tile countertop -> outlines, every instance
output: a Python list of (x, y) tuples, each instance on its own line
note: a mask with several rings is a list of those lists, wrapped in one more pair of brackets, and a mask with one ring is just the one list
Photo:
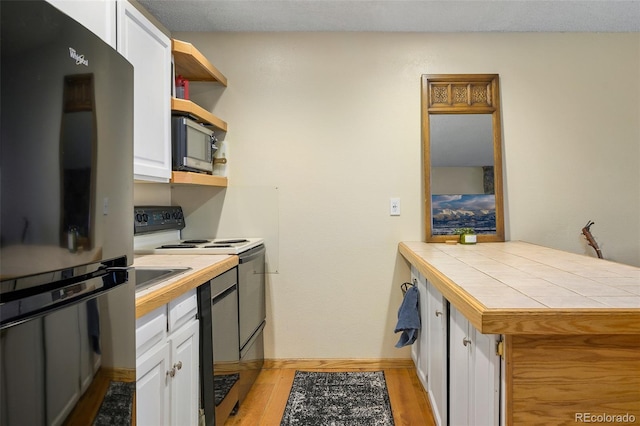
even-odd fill
[(459, 310), (483, 333), (516, 334), (640, 334), (640, 268), (518, 241), (499, 243), (482, 243), (473, 245), (415, 242), (401, 242), (398, 250), (411, 263)]
[(192, 269), (146, 288), (136, 292), (136, 318), (139, 318), (186, 292), (192, 289), (238, 265), (238, 256), (234, 255), (161, 255), (154, 254), (150, 255), (135, 255), (133, 267), (157, 267), (161, 268), (188, 267)]

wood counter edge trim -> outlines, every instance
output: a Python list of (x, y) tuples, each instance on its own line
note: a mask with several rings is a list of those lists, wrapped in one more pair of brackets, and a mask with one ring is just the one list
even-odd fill
[(622, 334), (633, 335), (640, 335), (640, 309), (628, 308), (613, 308), (604, 310), (596, 308), (566, 308), (559, 311), (553, 308), (541, 308), (537, 309), (489, 309), (482, 314), (482, 329), (477, 329), (486, 334), (529, 335), (534, 334), (551, 335), (555, 334), (572, 335)]
[(487, 308), (454, 282), (428, 263), (402, 242), (399, 245), (399, 251), (409, 263), (416, 267), (438, 290), (457, 309), (473, 324), (475, 328), (484, 333), (482, 325), (482, 317)]
[(400, 253), (408, 262), (416, 267), (443, 295), (454, 306), (472, 323), (477, 330), (484, 334), (636, 334), (640, 335), (640, 309), (634, 308), (612, 308), (608, 309), (592, 308), (551, 308), (509, 309), (487, 308), (473, 297), (415, 253), (411, 248), (401, 242), (398, 247)]
[(217, 276), (231, 269), (239, 264), (238, 256), (235, 255), (192, 273), (188, 273), (185, 277), (165, 286), (158, 290), (149, 294), (136, 299), (136, 319), (140, 318), (159, 307), (168, 303), (172, 300), (186, 292), (199, 286)]

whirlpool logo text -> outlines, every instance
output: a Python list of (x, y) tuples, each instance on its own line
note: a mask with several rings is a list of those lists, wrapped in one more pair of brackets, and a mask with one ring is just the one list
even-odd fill
[(86, 66), (90, 65), (87, 59), (85, 59), (84, 55), (79, 55), (75, 49), (71, 47), (69, 47), (69, 51), (70, 57), (76, 61), (76, 65), (80, 65), (81, 64)]

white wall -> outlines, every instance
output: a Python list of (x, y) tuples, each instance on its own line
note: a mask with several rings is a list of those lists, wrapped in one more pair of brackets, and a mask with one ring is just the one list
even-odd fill
[[(277, 273), (268, 274), (268, 316), (266, 356), (270, 358), (374, 358), (409, 357), (408, 351), (393, 348), (398, 336), (393, 331), (401, 299), (400, 284), (410, 276), (405, 262), (397, 254), (398, 241), (423, 239), (420, 118), (420, 75), (427, 73), (499, 73), (501, 78), (508, 237), (590, 255), (595, 253), (585, 245), (579, 231), (589, 219), (595, 221), (592, 231), (607, 258), (640, 266), (640, 34), (451, 34), (383, 33), (178, 33), (173, 37), (194, 43), (230, 80), (227, 89), (202, 83), (190, 86), (194, 100), (229, 122), (230, 186), (227, 190), (174, 188), (172, 201), (188, 205), (188, 224), (199, 226), (207, 233), (225, 232), (219, 227), (226, 193), (242, 187), (276, 193), (267, 204), (276, 204), (278, 259)], [(389, 197), (401, 197), (401, 217), (389, 217)], [(251, 212), (256, 218), (262, 214), (259, 203)], [(255, 222), (245, 211), (242, 221)]]

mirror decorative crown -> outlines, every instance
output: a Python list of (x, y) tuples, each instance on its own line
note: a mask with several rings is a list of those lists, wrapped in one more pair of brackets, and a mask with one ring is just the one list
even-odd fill
[(456, 229), (473, 228), (477, 235), (477, 242), (504, 241), (504, 224), (499, 79), (498, 74), (440, 74), (422, 76), (421, 93), (424, 180), (425, 198), (425, 242), (441, 242), (457, 239)]

